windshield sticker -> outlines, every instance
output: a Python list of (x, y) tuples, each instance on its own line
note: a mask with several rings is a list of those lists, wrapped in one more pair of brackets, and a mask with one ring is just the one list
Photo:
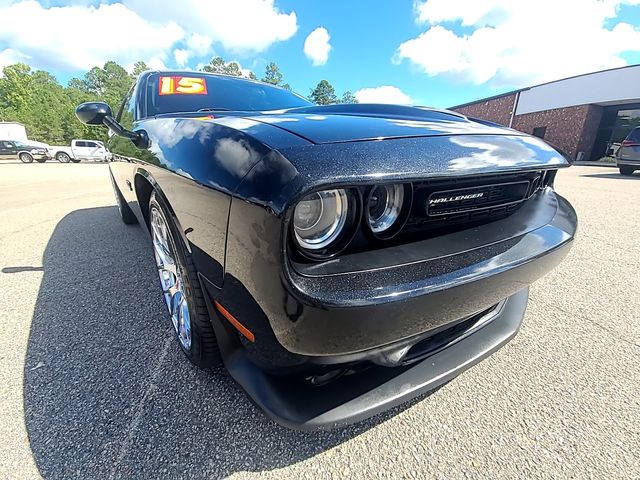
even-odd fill
[(159, 84), (159, 95), (172, 95), (176, 94), (191, 95), (207, 95), (207, 89), (205, 79), (201, 77), (164, 76), (161, 76)]

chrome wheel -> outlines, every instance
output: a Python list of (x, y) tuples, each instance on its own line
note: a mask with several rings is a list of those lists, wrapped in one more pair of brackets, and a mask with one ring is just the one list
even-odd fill
[(61, 152), (57, 154), (57, 160), (62, 163), (66, 163), (70, 162), (71, 159), (69, 155), (63, 152)]
[(185, 350), (191, 350), (191, 328), (190, 315), (186, 296), (184, 290), (185, 284), (183, 280), (182, 273), (177, 261), (177, 254), (175, 245), (166, 220), (162, 212), (153, 206), (151, 212), (151, 224), (153, 247), (159, 276), (165, 302), (171, 317), (172, 323), (182, 346)]

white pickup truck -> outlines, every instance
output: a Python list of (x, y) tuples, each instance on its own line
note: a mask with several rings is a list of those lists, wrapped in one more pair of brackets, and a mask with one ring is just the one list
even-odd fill
[(102, 142), (94, 140), (89, 140), (73, 139), (70, 146), (49, 146), (48, 150), (52, 157), (62, 163), (72, 162), (77, 163), (83, 160), (97, 161), (101, 162), (108, 161), (111, 155)]

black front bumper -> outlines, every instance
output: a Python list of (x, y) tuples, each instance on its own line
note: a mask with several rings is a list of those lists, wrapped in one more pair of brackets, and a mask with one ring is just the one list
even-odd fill
[[(277, 251), (263, 239), (275, 236), (280, 223), (266, 215), (261, 221), (247, 222), (252, 216), (251, 204), (238, 202), (232, 205), (233, 234), (229, 238), (225, 281), (221, 291), (202, 278), (209, 293), (209, 306), (225, 366), (231, 375), (257, 405), (280, 424), (299, 429), (329, 428), (361, 420), (437, 387), (494, 352), (517, 333), (525, 311), (529, 285), (556, 266), (569, 251), (578, 225), (574, 210), (567, 201), (548, 188), (508, 218), (465, 231), (389, 249), (341, 259), (326, 272), (323, 266), (302, 272), (278, 262)], [(446, 342), (437, 349), (428, 351), (409, 365), (398, 352), (406, 345), (412, 348), (445, 331)], [(496, 304), (502, 305), (493, 319), (467, 336), (453, 329)], [(350, 369), (356, 364), (357, 374), (347, 375), (322, 386), (312, 386), (299, 378), (338, 369)], [(217, 301), (255, 335), (255, 343), (246, 340), (212, 308), (212, 299)], [(386, 268), (390, 252), (405, 262)], [(396, 366), (384, 360), (395, 356)]]
[(255, 366), (242, 348), (234, 348), (229, 344), (222, 346), (225, 365), (231, 375), (246, 392), (253, 402), (272, 419), (283, 426), (300, 430), (330, 429), (359, 421), (396, 406), (442, 385), (490, 355), (516, 335), (522, 322), (528, 299), (528, 289), (525, 288), (503, 302), (488, 322), (469, 335), (460, 337), (418, 362), (408, 365), (391, 368), (372, 364), (366, 371), (344, 377), (322, 386), (314, 386), (299, 380), (269, 375)]
[[(266, 317), (262, 323), (269, 323), (279, 345), (293, 354), (316, 358), (314, 362), (341, 363), (358, 352), (379, 348), (437, 329), (482, 311), (528, 286), (556, 266), (570, 249), (576, 228), (575, 212), (565, 199), (548, 189), (506, 219), (466, 230), (405, 245), (345, 256), (303, 271), (284, 262), (284, 276), (287, 285), (282, 291), (274, 290), (272, 277), (261, 279), (256, 269), (252, 270), (254, 284), (270, 286), (269, 293), (250, 294), (259, 304)], [(260, 318), (261, 311), (251, 312), (235, 306), (242, 302), (226, 297), (232, 312), (236, 312), (253, 327), (253, 319)]]

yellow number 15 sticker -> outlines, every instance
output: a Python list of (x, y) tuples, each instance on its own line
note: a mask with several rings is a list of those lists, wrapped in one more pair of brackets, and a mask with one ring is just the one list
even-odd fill
[(161, 76), (159, 84), (159, 95), (172, 95), (176, 94), (197, 95), (207, 95), (207, 89), (205, 79), (201, 77), (164, 76)]

